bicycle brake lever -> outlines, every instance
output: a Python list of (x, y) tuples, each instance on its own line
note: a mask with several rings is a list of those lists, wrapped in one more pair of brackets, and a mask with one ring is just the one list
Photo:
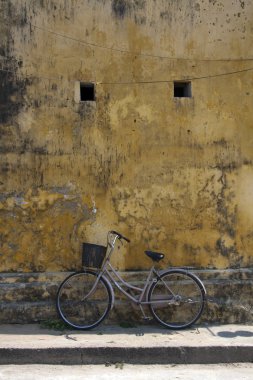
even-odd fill
[(110, 233), (117, 235), (119, 240), (121, 241), (121, 239), (122, 239), (128, 242), (129, 244), (130, 242), (130, 240), (121, 234), (115, 231), (110, 231)]

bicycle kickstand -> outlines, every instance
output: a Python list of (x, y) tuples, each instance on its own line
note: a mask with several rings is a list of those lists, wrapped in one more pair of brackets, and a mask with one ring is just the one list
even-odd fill
[(152, 318), (146, 315), (141, 304), (139, 306), (141, 311), (143, 315), (142, 319), (143, 317), (143, 319), (148, 321), (152, 320)]

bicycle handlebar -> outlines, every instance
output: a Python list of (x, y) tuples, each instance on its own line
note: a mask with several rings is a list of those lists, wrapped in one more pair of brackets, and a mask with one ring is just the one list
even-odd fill
[(130, 242), (130, 240), (118, 232), (114, 231), (109, 231), (109, 233), (117, 235), (118, 238), (121, 239), (122, 239), (128, 242), (129, 244)]

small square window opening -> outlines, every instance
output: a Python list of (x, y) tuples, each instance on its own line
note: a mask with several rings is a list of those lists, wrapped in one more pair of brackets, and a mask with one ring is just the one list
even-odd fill
[(80, 101), (95, 101), (95, 88), (94, 83), (82, 83), (81, 81), (80, 86)]
[(191, 82), (174, 82), (174, 97), (180, 98), (185, 97), (191, 97), (192, 95), (191, 86)]

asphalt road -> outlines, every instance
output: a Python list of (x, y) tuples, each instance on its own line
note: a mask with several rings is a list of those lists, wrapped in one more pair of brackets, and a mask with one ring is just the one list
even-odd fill
[(77, 380), (81, 379), (90, 380), (112, 380), (116, 379), (133, 380), (153, 380), (156, 378), (160, 380), (176, 379), (193, 380), (239, 380), (252, 380), (253, 376), (253, 363), (220, 364), (218, 365), (129, 365), (119, 363), (111, 365), (88, 365), (84, 366), (40, 365), (0, 365), (0, 379), (9, 380), (60, 380)]

